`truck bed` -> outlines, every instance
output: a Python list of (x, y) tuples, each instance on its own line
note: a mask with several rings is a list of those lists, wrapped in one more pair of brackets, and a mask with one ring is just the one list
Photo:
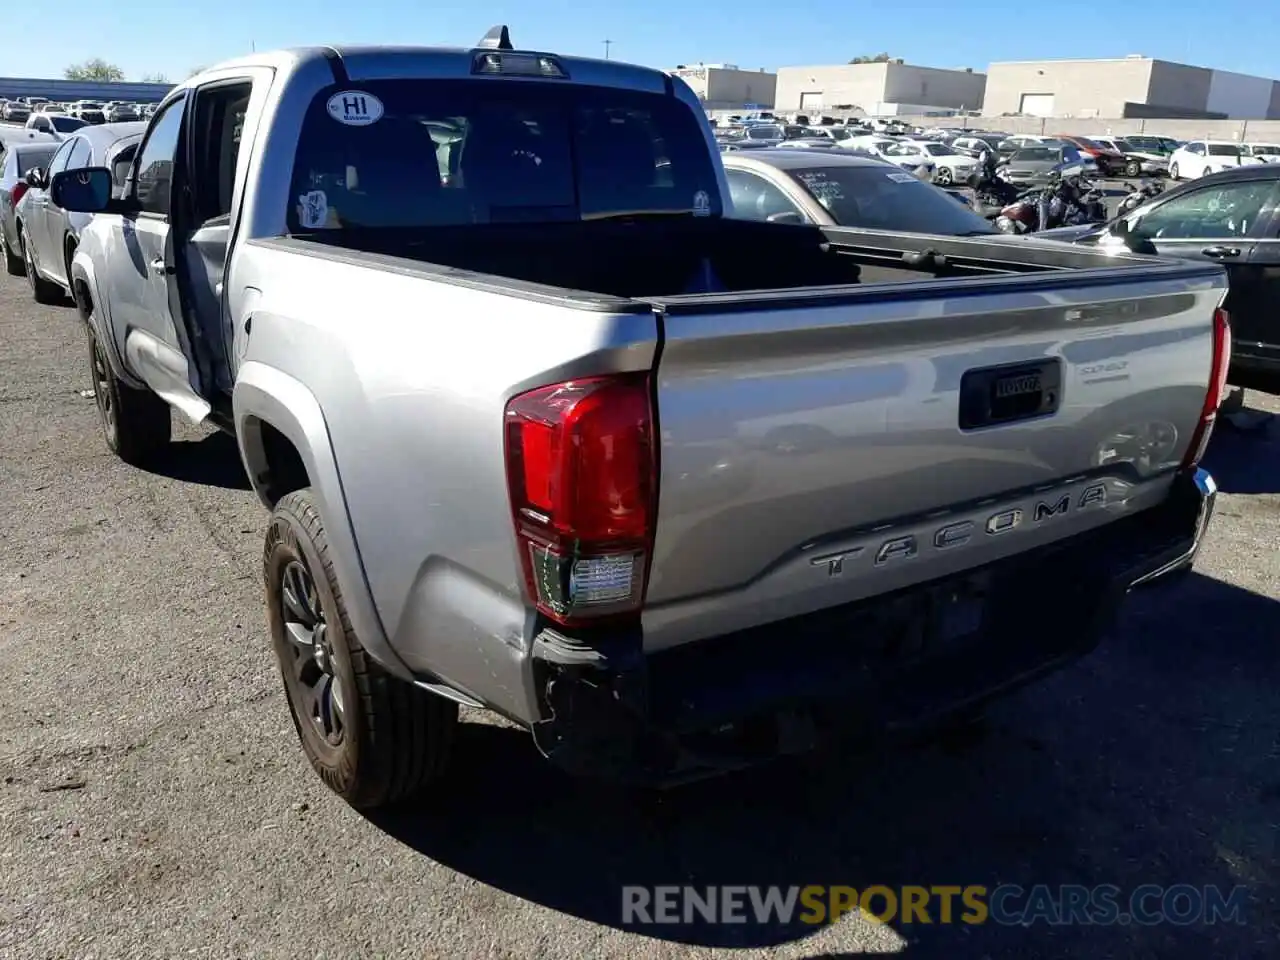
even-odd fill
[(854, 284), (1063, 271), (1115, 263), (1115, 259), (1088, 249), (994, 236), (965, 238), (880, 233), (851, 229), (772, 224), (726, 219), (657, 219), (629, 221), (609, 220), (561, 223), (479, 225), (408, 231), (390, 230), (316, 232), (304, 240), (344, 250), (404, 259), (456, 271), (517, 281), (522, 283), (621, 298), (655, 298), (707, 291), (701, 284), (708, 265), (721, 293), (842, 287)]

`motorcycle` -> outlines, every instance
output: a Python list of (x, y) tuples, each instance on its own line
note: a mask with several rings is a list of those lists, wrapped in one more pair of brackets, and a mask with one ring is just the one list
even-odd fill
[(1047, 185), (1026, 190), (1012, 202), (1000, 210), (995, 220), (996, 229), (1013, 234), (1023, 234), (1065, 226), (1106, 222), (1108, 218), (1102, 191), (1093, 184), (1078, 177), (1054, 178)]
[(1127, 194), (1120, 202), (1117, 209), (1117, 215), (1122, 215), (1144, 204), (1162, 193), (1165, 188), (1163, 181), (1151, 181), (1140, 187), (1136, 187), (1132, 184), (1126, 184)]

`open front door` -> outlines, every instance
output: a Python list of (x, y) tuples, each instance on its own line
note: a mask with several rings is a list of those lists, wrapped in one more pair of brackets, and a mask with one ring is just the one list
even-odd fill
[(166, 102), (155, 115), (140, 145), (126, 190), (138, 203), (137, 211), (126, 216), (122, 225), (123, 252), (113, 257), (109, 274), (114, 329), (126, 338), (122, 346), (131, 367), (151, 389), (196, 422), (202, 421), (211, 410), (200, 374), (199, 348), (185, 322), (180, 295), (174, 246), (175, 231), (183, 230), (184, 216), (181, 185), (186, 172), (181, 149), (189, 99), (184, 92)]

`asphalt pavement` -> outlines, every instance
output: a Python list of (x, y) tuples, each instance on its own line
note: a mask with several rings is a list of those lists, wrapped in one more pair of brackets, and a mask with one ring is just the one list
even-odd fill
[[(247, 486), (229, 439), (181, 426), (172, 455), (151, 473), (127, 467), (107, 453), (96, 420), (83, 335), (71, 309), (35, 306), (23, 280), (0, 276), (0, 958), (45, 958), (640, 958), (708, 957), (730, 947), (738, 957), (810, 958), (901, 952), (911, 957), (1274, 958), (1280, 925), (1277, 825), (1280, 821), (1280, 603), (1280, 421), (1217, 432), (1209, 459), (1224, 492), (1196, 574), (1177, 592), (1138, 596), (1119, 629), (1087, 660), (999, 705), (971, 735), (869, 753), (782, 764), (660, 795), (576, 783), (544, 764), (524, 734), (472, 713), (460, 732), (458, 767), (432, 808), (371, 822), (322, 789), (298, 748), (267, 639), (260, 578), (264, 513)], [(621, 887), (654, 883), (903, 885), (1184, 884), (1247, 888), (1243, 922), (1211, 925), (883, 924), (855, 915), (829, 927), (681, 924), (638, 930), (622, 923)], [(1250, 407), (1279, 411), (1275, 398), (1250, 394)], [(1046, 584), (1043, 617), (1054, 617), (1051, 586)]]

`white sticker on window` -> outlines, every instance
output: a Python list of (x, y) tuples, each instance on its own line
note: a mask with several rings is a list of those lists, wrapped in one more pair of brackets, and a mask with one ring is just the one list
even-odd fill
[(699, 190), (694, 195), (692, 212), (694, 216), (701, 217), (705, 217), (710, 216), (711, 210), (710, 198), (706, 191)]
[(324, 229), (329, 227), (329, 209), (325, 192), (320, 190), (314, 190), (298, 197), (298, 218), (302, 227), (309, 229)]
[(327, 102), (327, 110), (330, 116), (342, 124), (350, 126), (367, 126), (377, 122), (383, 116), (384, 110), (382, 102), (371, 94), (356, 90), (350, 90), (334, 94)]
[(897, 173), (890, 173), (886, 175), (890, 180), (898, 183), (919, 182), (913, 174), (902, 172)]

